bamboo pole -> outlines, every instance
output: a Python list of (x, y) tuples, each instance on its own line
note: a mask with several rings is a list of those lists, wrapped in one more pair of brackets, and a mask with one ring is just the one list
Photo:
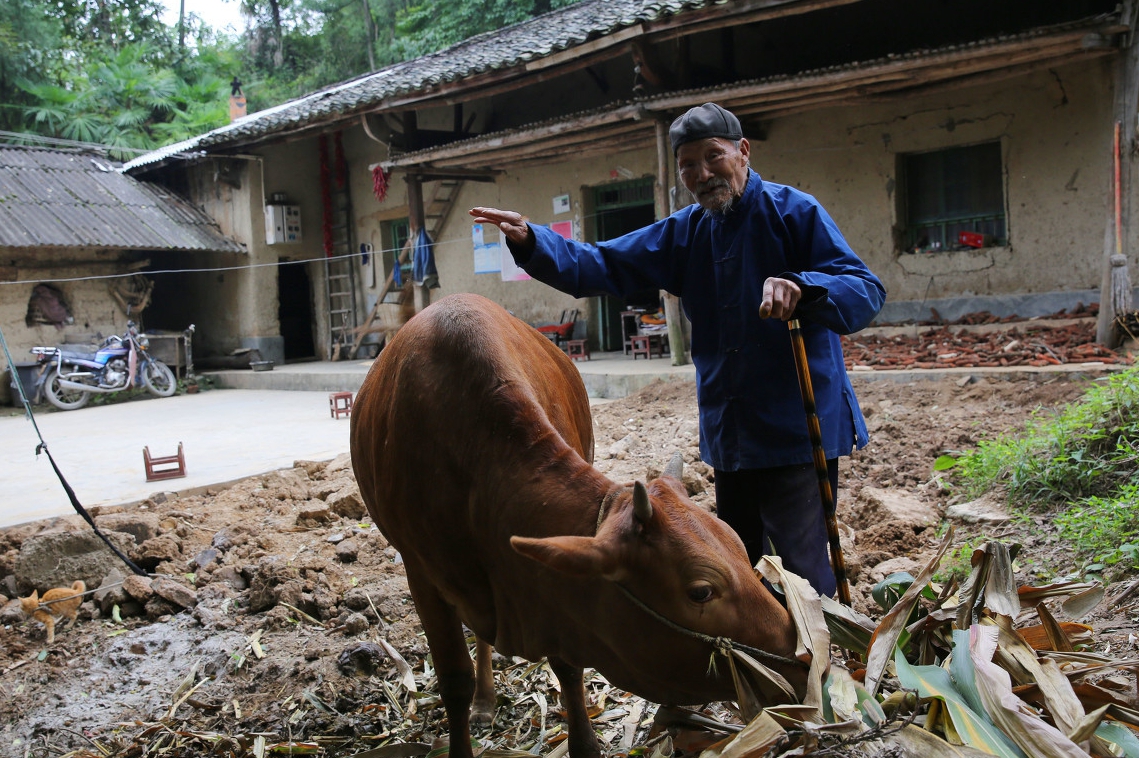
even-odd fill
[(788, 321), (797, 374), (803, 399), (813, 459), (816, 471), (830, 548), (831, 565), (836, 578), (839, 601), (848, 607), (852, 604), (849, 585), (838, 527), (835, 500), (831, 484), (816, 406), (805, 345), (799, 320), (795, 318)]

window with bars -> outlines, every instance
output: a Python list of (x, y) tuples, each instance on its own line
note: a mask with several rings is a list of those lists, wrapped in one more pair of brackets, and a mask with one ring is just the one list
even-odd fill
[(899, 156), (899, 174), (903, 182), (903, 227), (902, 242), (907, 252), (933, 252), (1007, 244), (1007, 234), (1001, 149), (999, 141), (969, 146)]

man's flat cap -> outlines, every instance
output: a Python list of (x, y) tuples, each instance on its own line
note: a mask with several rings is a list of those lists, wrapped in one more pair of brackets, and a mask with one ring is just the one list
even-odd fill
[(716, 137), (737, 141), (743, 137), (741, 124), (737, 117), (729, 111), (714, 103), (708, 103), (690, 109), (674, 121), (670, 127), (669, 135), (674, 155), (682, 144), (707, 138)]

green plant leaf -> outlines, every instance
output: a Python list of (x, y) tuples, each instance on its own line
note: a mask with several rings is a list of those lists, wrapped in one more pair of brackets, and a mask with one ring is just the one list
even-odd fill
[(933, 465), (933, 471), (935, 472), (944, 471), (954, 467), (957, 463), (957, 458), (950, 455), (940, 455), (935, 461)]
[(1139, 758), (1139, 739), (1132, 730), (1117, 722), (1102, 722), (1094, 733), (1099, 737), (1119, 747), (1126, 758)]
[(966, 744), (990, 754), (1010, 758), (1027, 758), (1023, 752), (988, 720), (971, 709), (963, 696), (954, 686), (947, 671), (937, 666), (911, 666), (900, 651), (895, 651), (894, 660), (899, 679), (904, 687), (916, 690), (921, 697), (939, 699), (944, 703), (957, 733)]
[(902, 571), (891, 574), (875, 585), (872, 590), (872, 597), (883, 610), (889, 611), (914, 582), (913, 576), (907, 572)]

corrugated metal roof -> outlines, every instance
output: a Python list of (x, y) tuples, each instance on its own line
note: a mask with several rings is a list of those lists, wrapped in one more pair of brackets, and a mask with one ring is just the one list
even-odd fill
[(123, 164), (126, 171), (169, 158), (309, 124), (326, 117), (380, 103), (387, 99), (491, 71), (504, 69), (536, 60), (625, 28), (666, 18), (691, 9), (724, 4), (725, 0), (584, 0), (578, 3), (537, 17), (502, 30), (483, 33), (444, 50), (346, 81), (277, 106), (254, 113), (204, 134), (141, 156)]
[(222, 234), (211, 218), (190, 203), (119, 172), (118, 167), (100, 157), (82, 153), (0, 145), (0, 247), (84, 247), (156, 250), (243, 252), (243, 246)]

